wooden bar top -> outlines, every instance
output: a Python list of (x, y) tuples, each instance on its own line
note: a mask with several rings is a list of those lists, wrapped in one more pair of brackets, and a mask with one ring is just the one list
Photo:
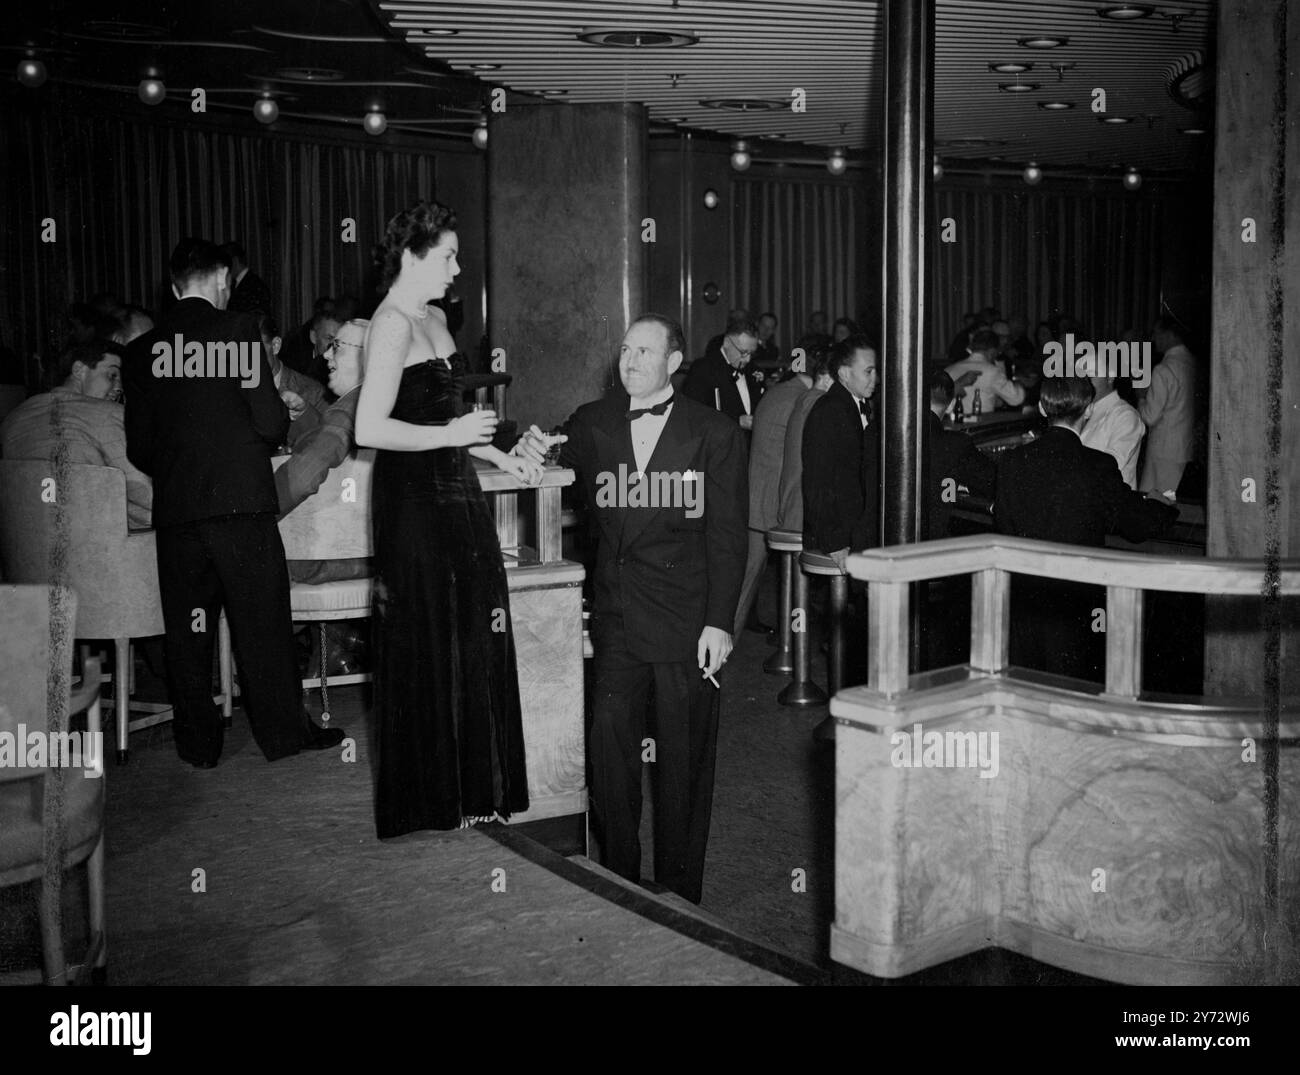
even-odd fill
[(519, 492), (535, 491), (539, 489), (558, 488), (570, 485), (575, 481), (575, 474), (573, 470), (556, 466), (545, 466), (542, 482), (537, 485), (529, 485), (483, 460), (474, 459), (474, 463), (482, 489), (486, 493)]

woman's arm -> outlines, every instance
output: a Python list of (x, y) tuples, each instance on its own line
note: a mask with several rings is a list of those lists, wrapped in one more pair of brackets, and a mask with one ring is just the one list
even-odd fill
[(424, 426), (390, 418), (399, 387), (405, 362), (412, 340), (412, 329), (406, 318), (394, 310), (381, 312), (372, 322), (365, 341), (366, 355), (365, 373), (357, 408), (355, 438), (358, 445), (398, 451), (423, 451), (446, 447), (481, 443), (490, 436), (496, 425), (495, 415), (476, 412), (453, 419), (444, 426)]

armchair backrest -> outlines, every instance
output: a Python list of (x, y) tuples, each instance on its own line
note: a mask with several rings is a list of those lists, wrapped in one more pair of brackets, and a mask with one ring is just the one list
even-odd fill
[[(326, 560), (370, 557), (373, 553), (370, 482), (376, 455), (375, 449), (360, 449), (347, 457), (342, 464), (332, 469), (324, 482), (316, 492), (280, 520), (279, 526), (287, 560)], [(276, 469), (287, 457), (278, 457), (271, 462)]]
[(44, 584), (62, 582), (78, 593), (77, 638), (141, 637), (163, 633), (153, 532), (128, 533), (125, 475), (117, 468), (80, 464), (60, 465), (47, 460), (0, 460), (0, 562), (6, 582)]
[[(66, 587), (0, 584), (0, 734), (8, 733), (17, 751), (25, 751), (27, 734), (46, 735), (51, 711), (62, 705), (64, 723), (70, 691), (77, 595)], [(32, 771), (19, 765), (0, 765), (0, 782), (30, 778)]]

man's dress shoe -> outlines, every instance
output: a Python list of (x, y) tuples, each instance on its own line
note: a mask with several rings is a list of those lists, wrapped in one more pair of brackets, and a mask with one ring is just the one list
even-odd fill
[(335, 727), (323, 728), (308, 720), (302, 731), (302, 738), (299, 745), (301, 750), (319, 750), (339, 746), (345, 737), (345, 733), (343, 729)]

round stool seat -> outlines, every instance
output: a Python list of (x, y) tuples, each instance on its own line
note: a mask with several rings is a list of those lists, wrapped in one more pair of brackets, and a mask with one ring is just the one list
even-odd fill
[(769, 548), (775, 551), (782, 552), (798, 553), (802, 551), (802, 532), (777, 528), (766, 531), (766, 542)]
[(823, 576), (843, 576), (847, 573), (842, 570), (831, 556), (816, 551), (804, 550), (800, 555), (799, 560), (801, 568), (809, 574)]

